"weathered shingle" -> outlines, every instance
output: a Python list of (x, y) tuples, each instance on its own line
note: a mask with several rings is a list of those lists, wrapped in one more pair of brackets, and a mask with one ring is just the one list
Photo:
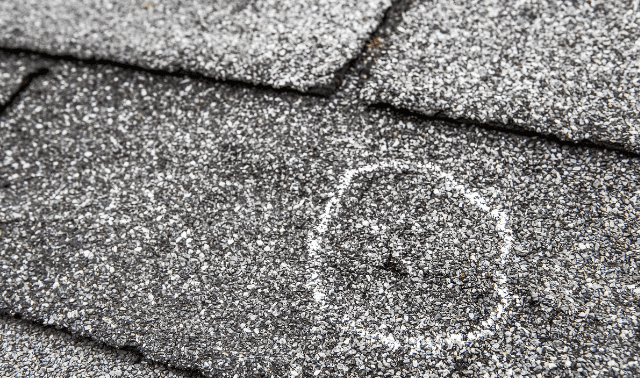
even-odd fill
[(193, 0), (181, 1), (147, 1), (57, 0), (42, 2), (30, 0), (1, 2), (0, 7), (0, 46), (17, 48), (34, 49), (56, 55), (69, 55), (84, 59), (102, 59), (160, 70), (184, 70), (219, 79), (237, 80), (277, 87), (289, 87), (303, 91), (327, 91), (336, 87), (347, 63), (358, 55), (364, 43), (377, 26), (391, 2), (387, 0), (314, 0), (304, 1), (274, 0), (254, 2), (246, 0), (216, 1)]
[(638, 194), (639, 160), (600, 150), (563, 146), (547, 141), (440, 122), (417, 121), (390, 111), (369, 108), (352, 99), (354, 84), (330, 99), (141, 72), (111, 66), (61, 63), (26, 89), (18, 106), (9, 108), (0, 121), (0, 177), (8, 179), (0, 192), (0, 311), (14, 313), (116, 346), (134, 348), (155, 361), (201, 370), (205, 375), (343, 376), (347, 374), (421, 376), (427, 371), (450, 372), (457, 369), (480, 377), (489, 371), (536, 371), (551, 375), (557, 367), (571, 368), (586, 344), (598, 345), (598, 356), (584, 356), (585, 363), (607, 361), (632, 375), (639, 346), (633, 340), (638, 314), (634, 270), (638, 263)]
[(638, 103), (640, 87), (640, 28), (640, 10), (637, 2), (621, 0), (590, 2), (538, 1), (500, 2), (488, 0), (458, 1), (436, 0), (432, 1), (416, 1), (404, 15), (394, 34), (386, 38), (372, 71), (372, 77), (361, 95), (369, 101), (386, 103), (425, 114), (470, 120), (554, 135), (562, 139), (576, 141), (586, 140), (640, 153), (640, 109)]

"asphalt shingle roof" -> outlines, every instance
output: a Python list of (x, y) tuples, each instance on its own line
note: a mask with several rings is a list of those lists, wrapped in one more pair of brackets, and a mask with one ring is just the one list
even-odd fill
[(419, 376), (429, 373), (544, 373), (605, 370), (630, 375), (637, 371), (637, 299), (639, 160), (616, 152), (562, 145), (541, 139), (404, 116), (354, 100), (363, 88), (358, 76), (351, 71), (341, 91), (328, 99), (143, 72), (105, 65), (60, 62), (32, 84), (0, 119), (1, 176), (9, 182), (0, 192), (0, 309), (115, 346), (134, 348), (153, 361), (199, 370), (206, 375), (344, 376), (349, 374)]
[(383, 36), (370, 79), (361, 96), (368, 101), (387, 104), (421, 113), (527, 130), (571, 141), (587, 141), (640, 153), (640, 111), (638, 100), (640, 85), (640, 12), (637, 1), (593, 1), (587, 2), (539, 1), (498, 2), (490, 0), (456, 1), (414, 1), (390, 36)]
[(7, 1), (0, 3), (0, 46), (11, 48), (36, 49), (49, 54), (119, 62), (157, 70), (183, 70), (222, 80), (236, 80), (276, 87), (290, 87), (301, 91), (326, 92), (336, 88), (348, 63), (359, 55), (366, 41), (381, 21), (385, 11), (390, 5), (390, 0), (318, 0), (300, 1), (276, 0), (253, 2), (246, 0), (217, 1), (185, 0), (148, 1), (56, 0), (44, 2), (30, 0), (26, 1)]

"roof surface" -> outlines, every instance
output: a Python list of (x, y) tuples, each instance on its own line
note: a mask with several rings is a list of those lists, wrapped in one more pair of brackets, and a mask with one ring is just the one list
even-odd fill
[(640, 108), (637, 100), (640, 81), (640, 12), (637, 2), (625, 1), (570, 2), (558, 1), (533, 1), (499, 2), (488, 0), (460, 1), (415, 1), (404, 14), (394, 33), (383, 39), (382, 46), (372, 70), (372, 76), (362, 94), (368, 101), (385, 103), (431, 116), (436, 115), (553, 135), (564, 140), (577, 141), (586, 140), (640, 153)]
[(88, 376), (274, 376), (381, 376), (638, 375), (638, 300), (640, 160), (632, 151), (559, 141), (540, 133), (532, 135), (497, 129), (492, 123), (420, 116), (388, 106), (371, 106), (366, 95), (381, 72), (387, 31), (404, 28), (393, 23), (411, 16), (394, 8), (368, 44), (367, 52), (347, 68), (340, 89), (326, 97), (275, 89), (111, 63), (52, 58), (6, 50), (0, 57), (15, 84), (33, 67), (47, 67), (48, 72), (30, 76), (30, 84), (12, 85), (0, 122), (0, 330), (0, 375)]
[(390, 4), (388, 0), (355, 1), (351, 0), (289, 1), (285, 0), (252, 2), (246, 0), (216, 1), (189, 0), (145, 1), (57, 0), (44, 2), (35, 1), (12, 1), (0, 3), (0, 44), (5, 47), (35, 49), (55, 55), (120, 62), (158, 70), (182, 70), (224, 80), (237, 80), (277, 87), (289, 87), (304, 91), (324, 91), (336, 88), (341, 78), (339, 72), (358, 55)]

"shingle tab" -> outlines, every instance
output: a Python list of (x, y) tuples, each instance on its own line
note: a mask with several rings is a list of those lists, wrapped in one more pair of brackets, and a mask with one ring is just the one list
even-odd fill
[(361, 95), (369, 101), (380, 102), (430, 115), (437, 115), (529, 130), (573, 141), (587, 140), (640, 153), (640, 109), (637, 101), (640, 89), (640, 12), (637, 1), (600, 1), (583, 2), (545, 1), (436, 0), (432, 1), (416, 1), (405, 14), (395, 33), (384, 40), (372, 72), (372, 77)]
[[(563, 146), (543, 140), (437, 122), (418, 121), (351, 100), (355, 85), (328, 99), (123, 69), (118, 67), (63, 62), (25, 91), (19, 106), (9, 108), (0, 122), (1, 179), (0, 209), (0, 311), (13, 313), (117, 346), (134, 348), (155, 361), (196, 369), (209, 376), (296, 375), (344, 376), (349, 374), (423, 376), (424, 372), (462, 370), (477, 377), (496, 370), (537, 371), (550, 376), (559, 365), (569, 369), (579, 356), (591, 367), (602, 359), (632, 375), (637, 371), (637, 286), (640, 160), (601, 150)], [(598, 354), (584, 355), (583, 346), (597, 342)]]
[(303, 1), (275, 0), (254, 2), (246, 0), (217, 1), (189, 0), (145, 1), (55, 0), (44, 3), (34, 0), (1, 2), (0, 7), (0, 46), (35, 49), (56, 55), (70, 55), (84, 59), (104, 59), (153, 69), (170, 70), (179, 69), (221, 79), (237, 80), (277, 87), (289, 87), (303, 91), (325, 91), (336, 87), (343, 68), (358, 55), (364, 43), (377, 26), (390, 4), (390, 0), (315, 0)]

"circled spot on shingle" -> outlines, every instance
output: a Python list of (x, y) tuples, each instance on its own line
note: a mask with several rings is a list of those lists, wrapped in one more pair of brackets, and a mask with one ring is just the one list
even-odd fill
[[(324, 333), (323, 324), (336, 324), (335, 331), (351, 339), (393, 348), (407, 347), (416, 352), (432, 353), (454, 344), (461, 344), (491, 335), (500, 324), (512, 297), (506, 285), (506, 277), (502, 272), (509, 257), (513, 241), (512, 233), (508, 226), (508, 214), (498, 209), (478, 193), (458, 183), (452, 175), (433, 163), (390, 160), (348, 170), (342, 176), (315, 228), (310, 231), (308, 239), (308, 254), (307, 287), (312, 293), (318, 308), (313, 333)], [(445, 331), (451, 324), (455, 331)]]

